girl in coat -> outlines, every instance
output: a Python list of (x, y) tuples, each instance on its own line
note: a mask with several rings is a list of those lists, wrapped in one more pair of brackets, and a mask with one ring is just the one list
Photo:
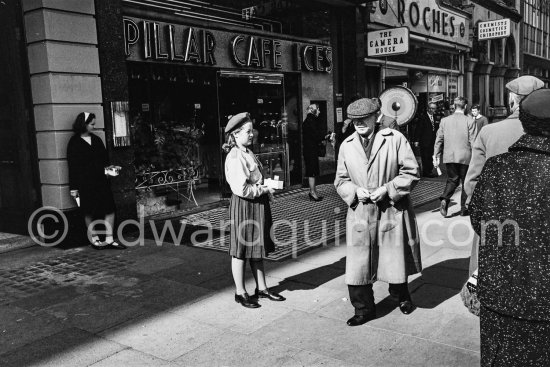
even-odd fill
[[(114, 241), (113, 232), (116, 208), (110, 186), (108, 176), (116, 176), (120, 167), (109, 165), (108, 156), (106, 149), (101, 139), (92, 132), (95, 126), (95, 114), (82, 111), (77, 117), (73, 125), (74, 136), (68, 142), (67, 155), (69, 170), (69, 183), (71, 196), (80, 202), (80, 207), (83, 214), (92, 248), (99, 250), (108, 246), (119, 249), (125, 249), (125, 246)], [(92, 225), (94, 220), (105, 220), (105, 243), (101, 242)]]
[[(275, 301), (285, 301), (284, 297), (268, 289), (265, 280), (263, 260), (275, 248), (270, 236), (272, 220), (269, 199), (275, 190), (263, 185), (262, 166), (252, 151), (248, 148), (252, 143), (254, 137), (252, 122), (248, 113), (244, 112), (231, 117), (225, 129), (227, 143), (222, 147), (227, 154), (225, 165), (225, 175), (232, 192), (232, 196), (230, 200), (230, 246), (229, 253), (232, 257), (232, 273), (236, 288), (235, 301), (248, 308), (256, 308), (261, 306), (257, 302), (257, 298), (265, 298)], [(245, 263), (248, 259), (256, 283), (255, 298), (250, 297), (245, 289), (244, 280)]]

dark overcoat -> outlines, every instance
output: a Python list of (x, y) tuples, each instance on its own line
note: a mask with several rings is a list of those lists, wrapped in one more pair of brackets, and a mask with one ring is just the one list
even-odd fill
[(91, 144), (89, 144), (77, 134), (70, 139), (67, 149), (67, 155), (69, 170), (69, 182), (70, 190), (79, 190), (81, 209), (85, 215), (91, 215), (95, 217), (100, 217), (106, 214), (113, 213), (116, 209), (110, 186), (109, 180), (105, 174), (105, 167), (109, 166), (109, 161), (107, 152), (102, 140), (96, 135), (91, 132)]

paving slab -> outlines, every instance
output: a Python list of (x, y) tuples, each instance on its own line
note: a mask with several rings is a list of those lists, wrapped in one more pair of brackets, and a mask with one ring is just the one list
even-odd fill
[(461, 310), (456, 309), (456, 306), (449, 308), (449, 304), (455, 304), (459, 298), (459, 290), (451, 288), (430, 284), (424, 284), (411, 294), (414, 297), (415, 303), (419, 308), (432, 309), (435, 311), (456, 313), (457, 311), (461, 313), (467, 312), (466, 308), (462, 306)]
[(381, 357), (376, 355), (372, 365), (378, 367), (393, 367), (397, 366), (418, 367), (478, 367), (480, 364), (480, 357), (478, 353), (414, 337), (404, 337), (397, 341), (388, 352)]
[(210, 295), (212, 291), (207, 289), (162, 278), (154, 278), (149, 281), (139, 285), (133, 289), (131, 295), (137, 303), (142, 305), (159, 311), (168, 310), (174, 307), (179, 307), (197, 302)]
[(100, 335), (106, 339), (113, 341), (158, 358), (170, 361), (175, 359), (209, 341), (223, 334), (223, 330), (186, 318), (174, 313), (165, 312), (160, 314), (153, 313), (130, 321), (114, 328), (103, 331)]
[(116, 353), (126, 347), (114, 342), (103, 339), (85, 331), (74, 328), (69, 329), (36, 341), (26, 345), (8, 354), (0, 356), (0, 365), (5, 366), (38, 366), (43, 367), (50, 366), (54, 367), (65, 366), (87, 366)]
[(113, 296), (100, 293), (94, 293), (78, 297), (68, 302), (60, 303), (43, 310), (44, 313), (53, 316), (67, 324), (80, 329), (93, 333), (97, 333), (147, 313), (147, 309), (133, 299), (129, 297), (117, 295)]
[(181, 264), (185, 261), (176, 257), (170, 257), (159, 254), (152, 254), (150, 255), (144, 256), (138, 259), (133, 265), (126, 267), (127, 270), (133, 271), (138, 273), (147, 274), (154, 274), (164, 270), (168, 269)]
[(469, 350), (480, 353), (480, 326), (479, 317), (469, 313), (466, 315), (455, 315), (447, 322), (442, 324), (442, 326), (433, 334), (431, 339), (441, 343)]
[(223, 261), (218, 260), (214, 262), (205, 261), (205, 259), (198, 261), (187, 261), (184, 263), (156, 273), (155, 276), (164, 278), (183, 283), (197, 285), (221, 276), (226, 276), (231, 277), (231, 261), (228, 255)]
[(471, 253), (471, 249), (465, 250), (460, 250), (445, 248), (441, 248), (439, 251), (435, 252), (432, 256), (422, 259), (423, 267), (427, 268), (434, 265), (438, 265), (448, 267), (454, 267), (459, 269), (463, 269), (463, 265), (468, 261)]
[(295, 310), (313, 313), (335, 300), (340, 299), (347, 296), (348, 293), (347, 288), (338, 289), (334, 289), (323, 287), (315, 287), (308, 284), (292, 281), (284, 280), (279, 286), (274, 288), (278, 292), (282, 295), (287, 298), (283, 306)]
[(391, 352), (396, 342), (404, 337), (399, 334), (390, 332), (365, 325), (358, 327), (351, 328), (341, 321), (299, 311), (294, 311), (278, 319), (276, 327), (269, 325), (251, 335), (262, 340), (275, 340), (293, 347), (309, 351), (335, 359), (366, 366), (371, 365), (370, 361), (374, 361), (382, 358)]
[(217, 328), (235, 331), (245, 334), (249, 334), (263, 327), (272, 323), (276, 324), (276, 320), (292, 311), (285, 305), (286, 301), (278, 302), (262, 299), (259, 300), (261, 307), (254, 309), (245, 308), (234, 301), (234, 290), (218, 293), (214, 296), (188, 306), (176, 307), (169, 310), (172, 312), (193, 320), (210, 325)]
[(275, 340), (258, 340), (257, 338), (230, 331), (223, 334), (175, 360), (174, 363), (188, 366), (201, 367), (219, 366), (262, 367), (280, 366), (290, 361), (300, 350), (288, 345), (279, 343)]
[(313, 352), (307, 351), (302, 351), (292, 356), (287, 362), (283, 363), (281, 367), (348, 367), (359, 367), (363, 365), (359, 364), (355, 364), (346, 362), (321, 355)]
[(10, 305), (12, 306), (0, 306), (0, 355), (7, 353), (29, 343), (59, 332), (67, 328), (67, 326), (56, 318), (50, 315), (36, 315), (26, 310)]
[(117, 353), (89, 366), (92, 367), (119, 367), (123, 366), (136, 367), (164, 367), (175, 366), (169, 362), (145, 353), (130, 349), (124, 349)]

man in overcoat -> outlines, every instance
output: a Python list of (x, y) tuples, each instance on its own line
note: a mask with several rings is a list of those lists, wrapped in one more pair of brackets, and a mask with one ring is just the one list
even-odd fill
[(434, 168), (433, 161), (434, 146), (439, 123), (436, 119), (435, 113), (437, 109), (437, 105), (434, 102), (429, 103), (427, 111), (419, 114), (415, 122), (414, 139), (414, 144), (420, 148), (420, 152), (422, 164), (422, 176), (427, 177), (437, 177), (433, 172)]
[(465, 115), (464, 112), (467, 104), (464, 97), (456, 97), (454, 101), (455, 110), (453, 114), (442, 119), (436, 136), (436, 140), (434, 146), (434, 160), (437, 166), (442, 159), (447, 171), (447, 181), (445, 189), (441, 196), (440, 212), (443, 217), (446, 217), (449, 203), (451, 197), (454, 193), (460, 181), (462, 181), (461, 208), (461, 215), (467, 215), (467, 211), (466, 204), (467, 196), (464, 190), (464, 184), (466, 175), (471, 158), (472, 148), (477, 132), (477, 128), (473, 118)]
[(347, 114), (352, 119), (356, 132), (342, 142), (339, 153), (335, 184), (338, 193), (349, 207), (347, 214), (346, 231), (347, 252), (346, 265), (346, 276), (351, 302), (355, 309), (355, 315), (346, 322), (350, 326), (362, 325), (376, 317), (372, 284), (377, 280), (388, 282), (390, 294), (398, 299), (400, 311), (408, 315), (414, 308), (408, 289), (408, 276), (421, 271), (420, 245), (416, 220), (409, 194), (419, 179), (418, 164), (408, 141), (399, 131), (387, 128), (381, 128), (376, 123), (378, 105), (369, 99), (363, 98), (348, 105)]
[[(522, 76), (507, 83), (506, 86), (509, 92), (509, 105), (512, 113), (507, 119), (485, 126), (478, 134), (473, 146), (471, 162), (467, 172), (464, 184), (464, 188), (469, 200), (472, 195), (480, 175), (487, 159), (500, 154), (507, 152), (510, 146), (514, 143), (525, 133), (519, 117), (519, 106), (521, 101), (527, 96), (534, 91), (544, 87), (544, 82), (537, 78), (532, 76)], [(470, 260), (470, 275), (477, 269), (478, 258), (479, 238), (474, 238)]]

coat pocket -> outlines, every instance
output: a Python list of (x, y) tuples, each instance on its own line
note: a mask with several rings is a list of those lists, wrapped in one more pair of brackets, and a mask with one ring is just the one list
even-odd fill
[(385, 232), (390, 231), (394, 229), (399, 225), (402, 220), (403, 216), (403, 211), (399, 210), (392, 206), (390, 206), (382, 213), (381, 213), (379, 225), (379, 232)]

